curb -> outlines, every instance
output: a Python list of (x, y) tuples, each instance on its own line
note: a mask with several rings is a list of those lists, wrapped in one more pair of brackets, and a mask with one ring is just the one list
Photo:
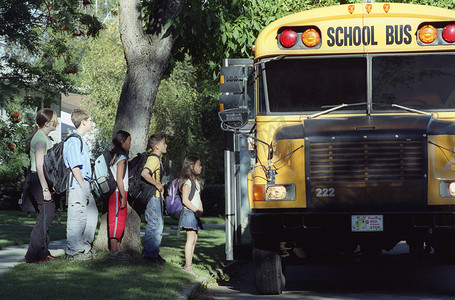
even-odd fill
[[(207, 283), (205, 279), (201, 278), (193, 282), (187, 287), (182, 290), (180, 295), (175, 299), (178, 300), (186, 300), (190, 299), (189, 297), (195, 293), (195, 291), (205, 286), (207, 286)], [(217, 278), (219, 278), (225, 274), (229, 274), (231, 269), (242, 263), (238, 260), (234, 260), (230, 262), (225, 266), (217, 269), (213, 272), (215, 273)]]
[(202, 280), (196, 280), (196, 281), (191, 283), (191, 285), (187, 287), (182, 290), (180, 295), (175, 299), (177, 300), (188, 300), (191, 295), (197, 290), (203, 286), (205, 282)]

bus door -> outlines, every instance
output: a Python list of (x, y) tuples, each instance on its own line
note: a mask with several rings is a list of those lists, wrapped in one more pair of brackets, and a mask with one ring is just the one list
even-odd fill
[[(233, 124), (232, 130), (225, 131), (226, 147), (224, 153), (225, 175), (225, 207), (226, 229), (226, 260), (237, 259), (243, 255), (249, 253), (251, 239), (248, 226), (248, 216), (250, 212), (248, 200), (247, 178), (249, 172), (255, 164), (255, 154), (249, 144), (247, 135), (251, 133), (254, 126), (254, 78), (253, 59), (225, 59), (221, 68), (220, 103), (220, 109), (223, 116), (229, 119), (222, 124)], [(236, 130), (241, 124), (242, 128)]]

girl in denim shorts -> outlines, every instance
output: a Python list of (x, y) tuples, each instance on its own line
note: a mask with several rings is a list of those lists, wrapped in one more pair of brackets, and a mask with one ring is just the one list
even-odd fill
[[(180, 222), (180, 227), (187, 232), (187, 238), (185, 246), (185, 264), (183, 267), (183, 271), (187, 272), (196, 276), (197, 275), (194, 270), (192, 264), (192, 260), (198, 236), (198, 231), (203, 229), (199, 218), (203, 212), (203, 206), (200, 195), (203, 188), (203, 183), (199, 176), (202, 171), (202, 167), (200, 159), (195, 156), (187, 156), (184, 160), (180, 178), (179, 190), (182, 192), (182, 201), (184, 208)], [(194, 189), (194, 195), (190, 200), (189, 197), (192, 189)]]

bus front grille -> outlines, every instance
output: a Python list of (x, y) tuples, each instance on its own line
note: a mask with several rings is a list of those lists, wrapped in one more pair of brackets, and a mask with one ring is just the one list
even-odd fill
[(396, 181), (417, 180), (422, 179), (424, 158), (424, 153), (421, 141), (367, 141), (365, 142), (325, 142), (311, 143), (310, 148), (310, 176), (312, 182), (353, 182), (362, 183), (386, 181)]
[(307, 168), (309, 168), (309, 175), (307, 179), (308, 207), (318, 209), (331, 208), (349, 205), (360, 209), (383, 208), (401, 205), (408, 206), (423, 205), (425, 190), (424, 184), (425, 164), (425, 152), (422, 140), (354, 141), (331, 142), (327, 141), (314, 141), (309, 144), (307, 155)]

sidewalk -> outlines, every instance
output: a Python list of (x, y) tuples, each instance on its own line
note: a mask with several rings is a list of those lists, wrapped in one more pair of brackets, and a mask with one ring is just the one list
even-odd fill
[[(0, 249), (0, 274), (2, 274), (8, 270), (9, 268), (25, 261), (25, 255), (28, 248), (28, 244), (22, 244), (24, 245), (11, 246)], [(49, 249), (52, 255), (56, 256), (60, 256), (65, 254), (66, 240), (59, 240), (57, 241), (51, 241), (49, 245)]]

